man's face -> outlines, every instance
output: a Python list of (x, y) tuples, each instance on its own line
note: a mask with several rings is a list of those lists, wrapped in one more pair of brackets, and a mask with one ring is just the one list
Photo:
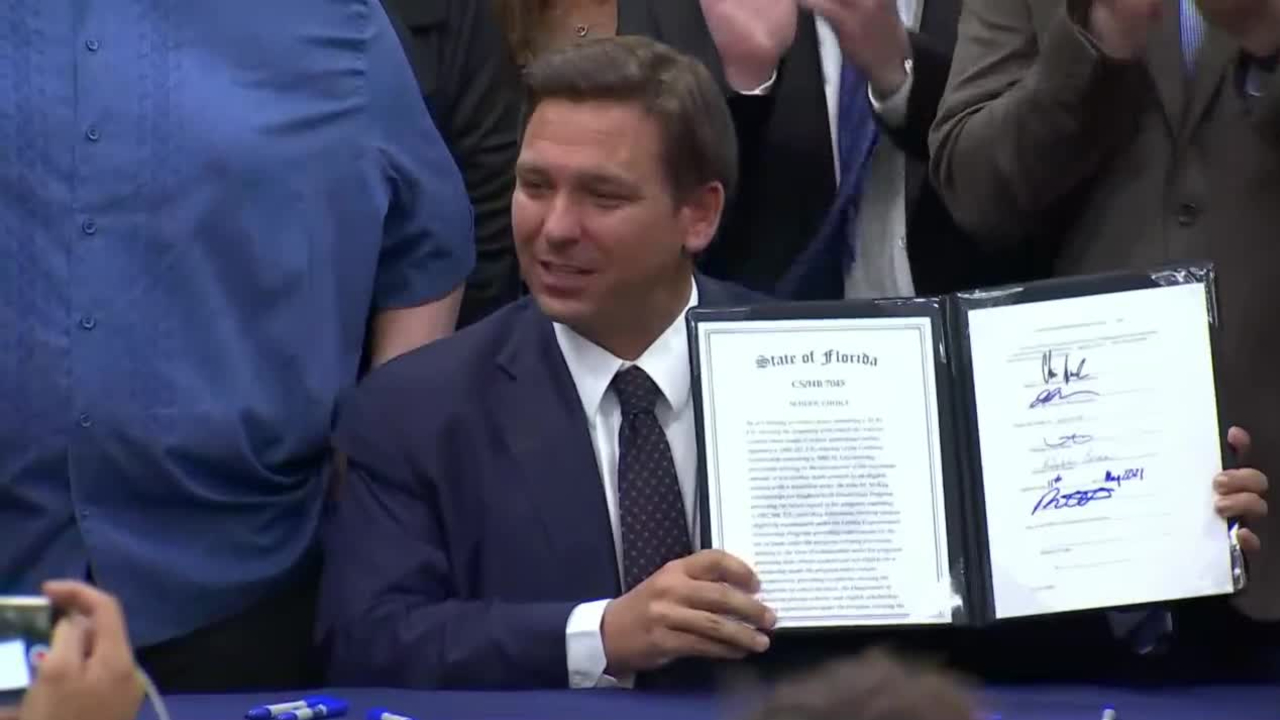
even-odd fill
[[(686, 202), (677, 202), (662, 164), (663, 148), (658, 123), (635, 104), (619, 102), (546, 100), (538, 105), (528, 124), (516, 170), (516, 187), (512, 205), (514, 241), (521, 269), (531, 293), (548, 316), (594, 338), (630, 325), (647, 326), (646, 317), (669, 312), (669, 299), (688, 290), (691, 264), (689, 253), (705, 248), (718, 223), (722, 194), (716, 188), (697, 192)], [(688, 294), (676, 299), (682, 308)]]

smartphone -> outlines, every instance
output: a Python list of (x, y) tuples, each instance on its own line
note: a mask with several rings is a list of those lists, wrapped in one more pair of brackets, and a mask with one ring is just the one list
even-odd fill
[(48, 599), (41, 596), (0, 596), (0, 706), (15, 704), (21, 701), (22, 696), (33, 680), (36, 667), (48, 652), (55, 619), (55, 611)]

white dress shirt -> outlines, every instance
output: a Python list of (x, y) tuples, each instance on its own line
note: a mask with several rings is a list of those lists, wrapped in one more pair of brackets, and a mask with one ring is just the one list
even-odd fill
[[(619, 402), (610, 385), (617, 372), (634, 364), (639, 366), (651, 377), (663, 394), (654, 413), (668, 438), (693, 543), (697, 547), (696, 495), (697, 447), (694, 414), (691, 399), (689, 352), (684, 312), (664, 332), (634, 363), (626, 362), (558, 322), (554, 327), (556, 338), (577, 390), (586, 416), (607, 503), (619, 571), (622, 567), (622, 547), (618, 503), (618, 439), (622, 418)], [(566, 648), (570, 688), (614, 687), (630, 685), (631, 678), (613, 678), (605, 675), (606, 661), (601, 632), (603, 614), (610, 597), (578, 605), (572, 612), (566, 625)], [(691, 292), (685, 311), (698, 303), (697, 286), (691, 281)]]

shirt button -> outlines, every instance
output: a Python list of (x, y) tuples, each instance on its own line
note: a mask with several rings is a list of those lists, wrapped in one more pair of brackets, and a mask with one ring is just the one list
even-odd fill
[(86, 136), (88, 140), (95, 142), (100, 139), (100, 135), (99, 131), (95, 128), (90, 127), (86, 132)]
[(1200, 214), (1200, 208), (1194, 203), (1187, 202), (1180, 204), (1177, 215), (1177, 222), (1184, 227), (1189, 227), (1195, 224)]
[(82, 328), (86, 330), (92, 330), (96, 325), (96, 320), (93, 316), (87, 315), (86, 316), (82, 316), (79, 323)]
[(96, 222), (91, 219), (87, 219), (82, 222), (82, 231), (87, 235), (91, 235), (95, 234), (97, 229)]
[(80, 414), (78, 418), (78, 422), (79, 426), (83, 428), (87, 428), (91, 427), (93, 423), (91, 417), (87, 414)]
[(100, 48), (100, 43), (95, 39), (88, 39), (85, 43), (86, 49), (91, 52), (97, 52)]

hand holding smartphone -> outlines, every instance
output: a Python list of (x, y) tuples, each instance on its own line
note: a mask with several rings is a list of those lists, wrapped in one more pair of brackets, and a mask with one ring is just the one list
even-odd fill
[(55, 620), (54, 609), (49, 599), (42, 596), (0, 596), (0, 706), (18, 703), (34, 678), (35, 667), (48, 652)]
[(130, 720), (136, 716), (144, 691), (128, 640), (123, 613), (116, 599), (80, 581), (49, 582), (43, 588), (46, 598), (0, 598), (0, 689), (0, 714), (0, 720), (5, 714), (3, 707), (20, 701), (19, 720), (64, 720), (68, 718), (94, 717), (103, 720)]

